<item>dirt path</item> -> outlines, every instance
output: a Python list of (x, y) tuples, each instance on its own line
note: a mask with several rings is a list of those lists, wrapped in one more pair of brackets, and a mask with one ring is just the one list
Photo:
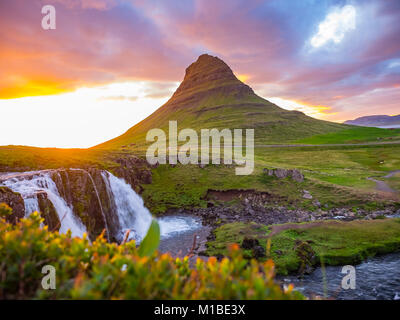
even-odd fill
[[(376, 179), (376, 177), (369, 177), (366, 179), (376, 183), (376, 190), (379, 191), (384, 192), (397, 194), (398, 192), (398, 191), (392, 188), (384, 181)], [(396, 170), (392, 171), (388, 174), (382, 177), (383, 178), (390, 178), (397, 174), (398, 173), (400, 173), (400, 170)]]

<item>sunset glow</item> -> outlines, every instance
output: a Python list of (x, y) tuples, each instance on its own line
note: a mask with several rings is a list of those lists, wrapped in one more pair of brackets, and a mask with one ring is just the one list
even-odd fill
[[(257, 94), (286, 109), (301, 111), (310, 116), (331, 121), (343, 121), (361, 116), (379, 114), (400, 114), (400, 85), (400, 5), (396, 2), (355, 0), (341, 3), (329, 1), (309, 6), (305, 2), (279, 1), (166, 1), (155, 4), (151, 1), (113, 0), (84, 1), (80, 0), (15, 0), (0, 2), (0, 105), (2, 124), (0, 128), (0, 145), (17, 144), (40, 146), (75, 147), (88, 147), (117, 136), (149, 115), (167, 101), (183, 78), (185, 68), (204, 52), (222, 58), (232, 69), (239, 79), (255, 89)], [(46, 4), (54, 5), (57, 13), (57, 27), (53, 30), (44, 30), (41, 25), (41, 7)], [(374, 21), (374, 29), (370, 28), (370, 21)]]
[[(3, 119), (10, 119), (10, 121), (2, 121), (0, 128), (0, 145), (28, 145), (41, 147), (82, 148), (90, 147), (115, 137), (123, 133), (135, 123), (140, 121), (152, 113), (168, 99), (168, 94), (163, 97), (154, 97), (148, 96), (149, 92), (155, 92), (154, 83), (148, 82), (128, 82), (126, 83), (115, 83), (100, 87), (88, 88), (82, 88), (70, 93), (36, 97), (27, 97), (15, 99), (0, 100), (0, 107)], [(176, 83), (166, 83), (172, 87), (171, 94), (176, 87)]]

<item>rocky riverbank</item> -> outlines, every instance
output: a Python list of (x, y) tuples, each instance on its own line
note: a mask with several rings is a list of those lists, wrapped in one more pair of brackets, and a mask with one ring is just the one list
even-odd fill
[(275, 224), (307, 222), (321, 220), (335, 220), (350, 221), (358, 219), (370, 220), (382, 218), (386, 216), (400, 215), (400, 208), (394, 206), (388, 206), (383, 209), (369, 211), (362, 209), (353, 210), (352, 208), (335, 208), (329, 209), (323, 208), (319, 208), (315, 210), (308, 210), (277, 205), (273, 206), (267, 201), (268, 195), (261, 193), (253, 193), (246, 196), (238, 204), (225, 206), (223, 205), (204, 208), (195, 208), (190, 211), (193, 215), (201, 216), (206, 224), (214, 225), (223, 223), (240, 222), (255, 222), (260, 224), (269, 225)]

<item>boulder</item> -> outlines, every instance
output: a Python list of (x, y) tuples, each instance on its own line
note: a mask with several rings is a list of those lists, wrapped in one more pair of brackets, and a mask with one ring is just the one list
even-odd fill
[(266, 256), (266, 252), (265, 248), (259, 245), (258, 245), (253, 248), (253, 257), (257, 259), (260, 258), (261, 258)]
[(273, 169), (264, 168), (263, 170), (264, 174), (266, 174), (269, 176), (274, 176), (278, 178), (278, 179), (282, 179), (290, 177), (295, 181), (300, 183), (304, 181), (304, 176), (299, 170), (295, 169), (289, 169), (291, 170), (279, 168)]
[(251, 238), (247, 238), (247, 237), (243, 239), (241, 246), (244, 249), (251, 249), (257, 246), (259, 246), (259, 241), (257, 239)]
[(277, 178), (282, 179), (288, 177), (289, 171), (285, 169), (275, 169), (274, 172), (274, 174)]
[(45, 192), (41, 192), (37, 194), (38, 204), (40, 209), (41, 217), (44, 218), (44, 224), (48, 226), (48, 230), (53, 231), (59, 230), (59, 229), (61, 225), (58, 215), (54, 206), (50, 200), (49, 200), (47, 195)]
[(304, 175), (298, 170), (292, 170), (292, 175), (291, 175), (293, 180), (295, 180), (295, 181), (300, 183), (304, 181)]

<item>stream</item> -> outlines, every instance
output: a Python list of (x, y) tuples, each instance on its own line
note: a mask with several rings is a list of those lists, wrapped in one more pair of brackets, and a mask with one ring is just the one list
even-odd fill
[(201, 218), (193, 216), (183, 215), (172, 215), (159, 218), (158, 219), (161, 235), (159, 251), (163, 253), (169, 252), (173, 257), (182, 257), (190, 253), (194, 243), (194, 238), (196, 239), (193, 253), (197, 253), (197, 251), (204, 250), (206, 239), (211, 229), (210, 227), (202, 225)]
[[(294, 284), (296, 290), (311, 298), (315, 295), (328, 298), (343, 300), (400, 300), (400, 252), (369, 258), (364, 262), (355, 266), (356, 272), (356, 289), (348, 289), (346, 290), (341, 288), (341, 281), (346, 274), (341, 274), (342, 266), (328, 266), (325, 268), (326, 276), (326, 290), (324, 295), (324, 279), (321, 267), (317, 268), (312, 274), (306, 275), (301, 279), (296, 276), (277, 276), (277, 280), (283, 284)], [(189, 253), (193, 245), (193, 238), (196, 237), (196, 244), (203, 246), (211, 229), (207, 226), (203, 226), (200, 218), (194, 216), (174, 215), (159, 218), (161, 233), (160, 252), (169, 252), (172, 256), (183, 257)]]
[(326, 290), (324, 290), (324, 282), (323, 271), (321, 267), (317, 268), (311, 275), (305, 275), (302, 280), (295, 276), (291, 276), (277, 277), (285, 284), (294, 283), (295, 289), (308, 297), (318, 296), (342, 300), (400, 300), (400, 252), (370, 258), (361, 264), (355, 266), (356, 272), (356, 289), (341, 289), (341, 283), (343, 278), (347, 274), (341, 274), (342, 266), (328, 266), (325, 268), (326, 272)]

